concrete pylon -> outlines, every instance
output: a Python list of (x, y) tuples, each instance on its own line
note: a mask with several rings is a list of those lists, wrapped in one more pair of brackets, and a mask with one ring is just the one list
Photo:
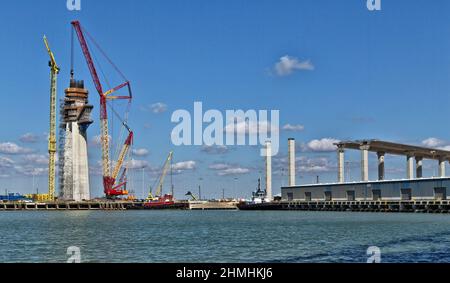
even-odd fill
[(360, 147), (361, 153), (361, 181), (365, 182), (369, 181), (369, 167), (368, 162), (369, 148), (371, 148), (367, 145), (364, 145)]
[(267, 141), (265, 145), (266, 149), (266, 198), (270, 200), (270, 201), (273, 200), (272, 187), (272, 146), (270, 141)]
[(81, 201), (90, 199), (89, 175), (87, 142), (87, 130), (92, 121), (90, 116), (93, 106), (88, 104), (88, 92), (84, 87), (83, 81), (79, 81), (71, 80), (69, 88), (65, 90), (65, 104), (63, 110), (65, 129), (65, 138), (63, 184), (62, 198), (65, 200)]
[(444, 158), (440, 158), (439, 161), (439, 177), (444, 178), (446, 175), (446, 160)]
[(288, 176), (289, 186), (291, 187), (296, 186), (296, 160), (295, 143), (295, 139), (291, 138), (288, 141)]
[(338, 158), (338, 183), (344, 183), (345, 181), (345, 152), (344, 148), (340, 147), (338, 147), (338, 152), (337, 150)]
[(422, 178), (423, 176), (423, 158), (418, 156), (416, 156), (416, 178)]
[(407, 175), (406, 177), (411, 180), (414, 179), (414, 164), (415, 156), (412, 154), (408, 154), (407, 157), (407, 168), (406, 173), (407, 171)]
[(377, 152), (378, 160), (378, 180), (381, 181), (385, 179), (385, 152)]

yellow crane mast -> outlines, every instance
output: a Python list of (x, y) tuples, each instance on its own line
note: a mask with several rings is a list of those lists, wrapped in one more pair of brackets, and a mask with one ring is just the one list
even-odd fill
[(160, 176), (159, 180), (157, 184), (157, 190), (155, 196), (154, 196), (152, 192), (152, 187), (150, 190), (147, 200), (158, 200), (159, 197), (161, 197), (164, 181), (170, 167), (171, 167), (171, 163), (173, 156), (173, 152), (170, 152), (163, 166), (162, 172)]
[(57, 76), (60, 69), (57, 64), (53, 53), (50, 48), (50, 47), (47, 39), (45, 35), (43, 39), (50, 58), (49, 65), (51, 72), (50, 103), (50, 125), (48, 145), (49, 159), (48, 182), (48, 200), (54, 201), (55, 197), (56, 177), (56, 137), (56, 113), (57, 109), (56, 105), (57, 87)]

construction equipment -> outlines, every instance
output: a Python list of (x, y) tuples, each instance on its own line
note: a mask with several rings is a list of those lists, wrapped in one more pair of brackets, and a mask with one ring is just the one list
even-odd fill
[(50, 88), (50, 126), (48, 142), (49, 163), (48, 178), (48, 193), (47, 200), (54, 201), (55, 197), (56, 177), (56, 110), (57, 88), (57, 76), (59, 73), (60, 69), (57, 64), (53, 53), (50, 48), (47, 38), (44, 36), (43, 40), (50, 58), (49, 62), (50, 72), (51, 87)]
[(168, 156), (162, 168), (162, 171), (160, 176), (157, 182), (156, 188), (157, 188), (155, 195), (153, 195), (151, 187), (150, 190), (149, 194), (147, 198), (147, 201), (155, 201), (162, 197), (162, 193), (164, 181), (167, 174), (168, 170), (172, 168), (171, 164), (173, 157), (173, 152), (171, 151)]
[(47, 194), (27, 194), (23, 196), (28, 200), (31, 200), (37, 202), (45, 202), (50, 200), (51, 198), (51, 196)]
[(197, 201), (199, 199), (190, 191), (189, 191), (184, 195), (186, 196), (190, 196), (191, 197), (193, 201)]
[[(88, 33), (87, 34), (108, 61), (120, 75), (125, 82), (109, 90), (104, 92), (102, 84), (100, 80), (85, 37), (85, 31), (81, 26), (79, 21), (74, 21), (71, 23), (76, 33), (84, 56), (96, 89), (100, 97), (100, 116), (102, 159), (103, 180), (104, 190), (107, 198), (114, 198), (120, 196), (128, 195), (128, 191), (124, 189), (126, 182), (115, 183), (120, 171), (124, 168), (123, 167), (125, 158), (130, 151), (130, 148), (133, 142), (133, 132), (127, 125), (126, 121), (122, 120), (122, 124), (128, 132), (128, 136), (123, 145), (113, 170), (111, 170), (110, 149), (110, 138), (108, 124), (107, 102), (114, 100), (127, 100), (130, 104), (132, 97), (132, 95), (130, 83), (100, 48)], [(110, 95), (126, 87), (128, 88), (128, 95), (120, 96), (114, 96)], [(116, 112), (113, 112), (118, 116)]]

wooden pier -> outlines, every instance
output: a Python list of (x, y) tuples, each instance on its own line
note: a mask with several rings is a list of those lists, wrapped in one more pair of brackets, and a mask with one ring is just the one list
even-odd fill
[(256, 204), (239, 204), (238, 206), (240, 210), (270, 210), (293, 211), (337, 211), (360, 212), (411, 213), (450, 213), (450, 201), (446, 200), (423, 200), (419, 201), (312, 201), (308, 202), (300, 201), (295, 201), (287, 202), (287, 201), (268, 203)]

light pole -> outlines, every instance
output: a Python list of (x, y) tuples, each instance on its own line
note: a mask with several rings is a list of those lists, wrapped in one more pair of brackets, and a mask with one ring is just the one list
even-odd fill
[[(435, 160), (435, 157), (436, 151), (433, 150), (430, 152), (433, 156), (433, 160)], [(436, 175), (436, 169), (434, 165), (433, 168), (433, 179)]]
[(147, 198), (145, 196), (145, 167), (142, 167), (142, 193), (143, 199)]
[(198, 185), (199, 193), (199, 200), (202, 200), (201, 189), (201, 183), (203, 179), (204, 178), (199, 178), (199, 187)]
[(347, 181), (350, 182), (351, 180), (351, 170), (353, 165), (357, 163), (358, 162), (350, 161), (346, 161), (345, 164), (346, 167), (345, 170), (347, 173)]
[(238, 197), (237, 194), (238, 196), (237, 191), (237, 182), (238, 178), (236, 177), (234, 177), (234, 190), (233, 188), (236, 197)]
[[(32, 191), (34, 192), (36, 190), (35, 185), (35, 175), (33, 171), (32, 176)], [(37, 193), (38, 195), (38, 191), (36, 191)]]

